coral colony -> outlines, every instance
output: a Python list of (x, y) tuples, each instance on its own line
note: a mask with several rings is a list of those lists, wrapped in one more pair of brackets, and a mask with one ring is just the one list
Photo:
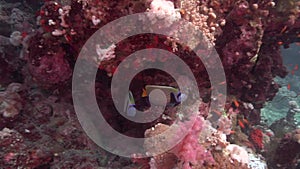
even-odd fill
[[(288, 114), (282, 119), (269, 126), (261, 121), (261, 110), (265, 104), (273, 99), (281, 86), (274, 80), (275, 76), (283, 78), (289, 73), (284, 65), (280, 51), (281, 47), (288, 48), (290, 44), (300, 42), (300, 2), (296, 0), (121, 0), (22, 0), (0, 0), (0, 88), (0, 168), (74, 168), (78, 169), (95, 168), (192, 169), (223, 169), (227, 168), (238, 169), (246, 168), (257, 169), (277, 168), (291, 169), (300, 167), (300, 132), (295, 117), (300, 111), (297, 102), (290, 102)], [(85, 43), (97, 30), (115, 19), (140, 12), (152, 12), (157, 17), (172, 17), (168, 24), (172, 25), (173, 20), (184, 19), (195, 25), (215, 48), (223, 64), (226, 80), (217, 85), (227, 85), (226, 106), (219, 110), (210, 110), (209, 106), (216, 98), (210, 98), (212, 89), (209, 77), (204, 65), (190, 49), (168, 37), (152, 34), (137, 35), (107, 47), (94, 44), (97, 55), (86, 62), (99, 64), (95, 84), (95, 89), (97, 101), (106, 120), (112, 127), (122, 134), (133, 137), (151, 137), (167, 130), (177, 118), (185, 118), (180, 114), (176, 114), (178, 106), (188, 97), (186, 93), (182, 93), (173, 78), (165, 72), (156, 69), (143, 71), (136, 75), (132, 81), (124, 109), (127, 115), (133, 117), (137, 114), (136, 109), (145, 110), (149, 107), (149, 96), (152, 90), (160, 89), (167, 95), (167, 105), (162, 115), (153, 122), (142, 124), (136, 124), (122, 117), (116, 109), (112, 101), (110, 85), (113, 76), (122, 60), (136, 51), (143, 49), (158, 48), (172, 52), (182, 59), (190, 68), (196, 79), (201, 99), (185, 110), (197, 114), (195, 122), (183, 140), (169, 151), (147, 158), (139, 158), (139, 154), (132, 154), (132, 158), (121, 157), (104, 150), (93, 142), (86, 134), (79, 123), (73, 107), (71, 87), (73, 69), (80, 51)], [(168, 59), (148, 56), (149, 60), (156, 61), (165, 66), (175, 69)], [(161, 143), (154, 143), (145, 142), (144, 148), (149, 151), (161, 148)], [(129, 67), (133, 69), (142, 63), (136, 58)], [(211, 122), (215, 115), (219, 116), (216, 122)]]

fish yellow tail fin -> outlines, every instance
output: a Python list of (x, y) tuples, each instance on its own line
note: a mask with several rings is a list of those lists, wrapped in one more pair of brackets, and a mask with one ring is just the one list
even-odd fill
[(143, 88), (142, 95), (142, 97), (147, 97), (148, 96), (147, 93), (146, 89)]

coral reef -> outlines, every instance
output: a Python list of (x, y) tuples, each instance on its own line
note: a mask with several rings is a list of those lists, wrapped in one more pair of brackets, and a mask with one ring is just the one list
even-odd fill
[(1, 92), (0, 93), (0, 114), (5, 118), (12, 118), (19, 114), (23, 107), (22, 100), (23, 100), (21, 96), (20, 96), (18, 92), (20, 92), (21, 88), (21, 84), (13, 83), (9, 85), (5, 91)]
[[(143, 168), (228, 168), (266, 168), (266, 163), (259, 153), (268, 156), (270, 152), (275, 153), (266, 159), (270, 167), (279, 168), (295, 168), (299, 153), (299, 129), (292, 127), (286, 131), (279, 130), (277, 126), (268, 128), (261, 120), (261, 109), (266, 103), (274, 98), (280, 87), (279, 82), (273, 78), (278, 77), (284, 78), (288, 73), (283, 63), (280, 48), (288, 48), (291, 43), (300, 41), (300, 3), (296, 0), (276, 0), (247, 1), (221, 0), (138, 0), (132, 1), (100, 0), (41, 1), (26, 0), (14, 3), (0, 0), (0, 65), (1, 69), (0, 114), (0, 168)], [(191, 129), (184, 128), (184, 115), (177, 113), (179, 101), (166, 107), (163, 115), (150, 123), (138, 124), (127, 120), (118, 113), (112, 99), (110, 86), (113, 76), (122, 60), (136, 51), (151, 48), (159, 48), (172, 52), (181, 58), (190, 68), (196, 79), (201, 99), (191, 105), (184, 111), (196, 113), (196, 120)], [(71, 80), (74, 67), (80, 51), (95, 50), (97, 55), (86, 60), (91, 65), (99, 65), (95, 83), (96, 98), (106, 120), (118, 132), (131, 137), (149, 137), (160, 134), (176, 122), (178, 126), (188, 133), (180, 143), (165, 153), (140, 160), (138, 153), (130, 159), (110, 154), (94, 144), (84, 132), (77, 119), (72, 100)], [(100, 28), (114, 20), (127, 15), (146, 11), (154, 13), (148, 16), (153, 23), (163, 18), (169, 18), (168, 25), (162, 25), (161, 29), (168, 27), (172, 28), (172, 23), (176, 20), (184, 19), (195, 25), (209, 41), (209, 47), (215, 47), (221, 59), (227, 79), (217, 85), (227, 85), (228, 94), (225, 107), (210, 112), (209, 105), (220, 98), (211, 98), (211, 94), (214, 89), (204, 63), (186, 46), (172, 38), (154, 34), (137, 35), (106, 47), (94, 44), (95, 49), (85, 49), (83, 44)], [(178, 83), (167, 73), (159, 70), (146, 70), (136, 75), (130, 85), (130, 90), (133, 94), (137, 109), (146, 110), (150, 106), (147, 97), (141, 97), (146, 84), (178, 87)], [(164, 148), (163, 144), (166, 138), (160, 138), (161, 142), (144, 142), (144, 148), (149, 152)], [(177, 69), (168, 58), (152, 56), (147, 56), (148, 61), (158, 61), (163, 66)], [(294, 114), (300, 110), (292, 102), (290, 110), (284, 121), (294, 122)], [(127, 68), (135, 68), (142, 65), (140, 57)], [(182, 75), (179, 79), (188, 85), (190, 78)], [(113, 30), (106, 35), (113, 37)], [(169, 138), (176, 137), (177, 132)], [(125, 82), (128, 77), (122, 77)], [(216, 123), (213, 118), (219, 118)], [(206, 55), (207, 50), (201, 52)], [(178, 117), (181, 121), (175, 121)], [(127, 29), (125, 24), (123, 30)]]
[(276, 150), (272, 160), (273, 160), (273, 166), (274, 164), (278, 167), (285, 168), (295, 168), (297, 164), (296, 162), (299, 157), (300, 148), (299, 139), (299, 129), (296, 129), (296, 130), (290, 133), (287, 133), (285, 137), (281, 140)]
[(254, 144), (254, 145), (256, 148), (261, 150), (261, 148), (262, 150), (264, 146), (263, 143), (263, 134), (261, 130), (259, 129), (253, 129), (250, 133), (250, 139)]

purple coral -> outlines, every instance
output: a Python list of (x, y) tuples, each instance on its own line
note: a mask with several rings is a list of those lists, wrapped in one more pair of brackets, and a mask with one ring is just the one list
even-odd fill
[(69, 64), (65, 58), (64, 57), (66, 53), (60, 48), (59, 47), (58, 51), (51, 51), (54, 53), (48, 53), (48, 55), (42, 56), (41, 57), (39, 61), (39, 63), (32, 65), (29, 66), (29, 69), (33, 76), (35, 81), (37, 81), (41, 84), (45, 86), (50, 86), (54, 84), (60, 84), (70, 79), (71, 75), (71, 68)]

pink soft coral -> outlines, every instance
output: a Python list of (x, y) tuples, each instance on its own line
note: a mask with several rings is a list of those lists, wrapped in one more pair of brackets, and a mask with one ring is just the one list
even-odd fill
[(205, 163), (209, 163), (210, 164), (214, 163), (214, 160), (210, 152), (199, 143), (199, 135), (202, 129), (202, 127), (204, 123), (204, 118), (199, 116), (200, 117), (197, 117), (193, 126), (190, 132), (174, 150), (178, 150), (174, 152), (175, 154), (181, 161), (180, 167), (187, 169), (192, 168), (192, 166), (201, 166)]

